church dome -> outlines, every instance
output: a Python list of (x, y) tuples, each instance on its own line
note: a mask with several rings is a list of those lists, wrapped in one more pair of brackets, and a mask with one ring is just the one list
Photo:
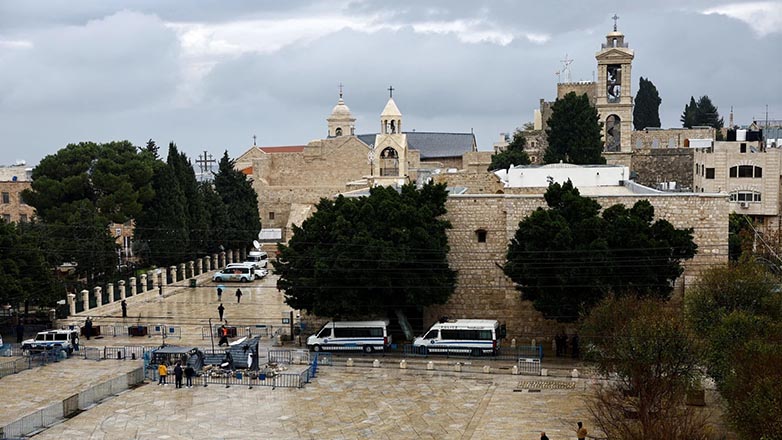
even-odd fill
[(331, 114), (331, 118), (342, 117), (352, 117), (350, 110), (341, 97), (338, 102), (334, 107)]

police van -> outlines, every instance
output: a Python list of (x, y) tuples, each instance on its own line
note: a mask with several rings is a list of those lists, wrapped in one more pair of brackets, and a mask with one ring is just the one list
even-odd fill
[(266, 268), (268, 263), (268, 256), (266, 252), (262, 251), (250, 251), (246, 257), (245, 262), (249, 262), (256, 263), (257, 266), (261, 268)]
[(387, 329), (390, 321), (333, 321), (326, 323), (317, 333), (307, 337), (307, 347), (316, 352), (323, 350), (362, 350), (367, 353), (385, 350), (391, 343), (391, 339)]
[(487, 354), (494, 355), (498, 353), (500, 346), (500, 340), (505, 337), (505, 326), (500, 324), (497, 320), (464, 319), (449, 320), (445, 319), (433, 325), (423, 336), (414, 339), (413, 346), (415, 351), (422, 354), (435, 353), (461, 353), (476, 356)]
[(62, 351), (65, 356), (72, 354), (74, 350), (78, 349), (79, 340), (78, 335), (78, 331), (74, 330), (48, 330), (37, 333), (35, 338), (22, 341), (21, 347), (23, 351), (31, 353), (38, 353), (46, 351)]

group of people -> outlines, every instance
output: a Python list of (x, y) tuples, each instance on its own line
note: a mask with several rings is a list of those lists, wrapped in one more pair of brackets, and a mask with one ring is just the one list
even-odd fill
[[(563, 357), (568, 355), (568, 336), (561, 329), (560, 332), (556, 334), (554, 338), (556, 353), (556, 357)], [(577, 333), (570, 336), (570, 343), (571, 353), (573, 358), (580, 358), (579, 337)]]
[[(177, 362), (173, 369), (173, 373), (175, 378), (175, 388), (183, 388), (182, 382), (183, 376), (186, 378), (186, 387), (191, 388), (192, 386), (192, 379), (195, 375), (195, 371), (193, 367), (187, 364), (183, 369), (181, 362)], [(167, 377), (169, 373), (169, 369), (165, 362), (163, 362), (158, 367), (159, 382), (158, 385), (167, 385)]]
[[(585, 440), (588, 433), (586, 428), (584, 427), (582, 422), (580, 421), (578, 422), (577, 423), (578, 428), (576, 431), (576, 435), (578, 440)], [(549, 438), (546, 434), (545, 432), (541, 432), (540, 440), (549, 440)]]
[[(243, 294), (240, 288), (237, 288), (235, 295), (237, 298), (237, 303), (241, 303), (241, 298)], [(218, 301), (222, 301), (222, 296), (223, 290), (221, 286), (217, 287), (217, 293)]]

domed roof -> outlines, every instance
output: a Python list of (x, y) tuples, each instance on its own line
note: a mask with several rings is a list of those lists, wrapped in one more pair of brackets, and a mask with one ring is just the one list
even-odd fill
[(610, 32), (606, 35), (609, 37), (618, 37), (623, 36), (625, 35), (621, 32), (615, 30)]
[(344, 117), (348, 117), (348, 118), (352, 117), (350, 110), (341, 97), (338, 102), (334, 107), (331, 114), (332, 118)]

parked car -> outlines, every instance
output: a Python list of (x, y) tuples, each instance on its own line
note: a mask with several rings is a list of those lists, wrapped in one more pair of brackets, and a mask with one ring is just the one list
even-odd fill
[(225, 269), (231, 269), (237, 267), (250, 267), (254, 274), (255, 279), (262, 279), (268, 274), (268, 270), (258, 265), (258, 263), (250, 262), (244, 262), (242, 263), (232, 263), (227, 265)]
[(213, 276), (213, 281), (217, 282), (230, 281), (250, 282), (255, 279), (254, 268), (247, 266), (227, 268), (225, 268), (216, 272)]
[(268, 256), (266, 252), (262, 251), (250, 251), (247, 256), (246, 261), (251, 262), (257, 263), (261, 268), (266, 268), (268, 263)]
[(37, 333), (35, 338), (22, 341), (22, 350), (32, 353), (54, 350), (64, 351), (68, 355), (72, 354), (74, 350), (78, 350), (79, 338), (78, 330), (48, 330)]

